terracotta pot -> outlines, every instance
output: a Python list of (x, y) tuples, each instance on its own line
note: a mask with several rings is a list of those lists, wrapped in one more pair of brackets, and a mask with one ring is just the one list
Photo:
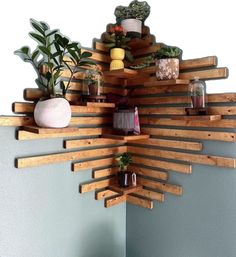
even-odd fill
[(133, 19), (126, 19), (121, 21), (121, 25), (127, 32), (127, 36), (131, 38), (141, 38), (142, 30), (142, 22), (141, 20)]
[(123, 69), (124, 67), (123, 58), (124, 60), (125, 54), (125, 50), (121, 48), (112, 48), (110, 52), (110, 56), (112, 60), (110, 64), (110, 70)]
[(169, 58), (165, 59), (160, 59), (156, 60), (156, 74), (157, 80), (164, 80), (177, 79), (179, 76), (179, 59), (175, 58)]
[(36, 123), (39, 127), (54, 128), (61, 128), (66, 127), (69, 125), (71, 117), (71, 108), (69, 103), (66, 99), (62, 98), (54, 98), (46, 100), (42, 101), (39, 101), (36, 105), (34, 111), (34, 118)]

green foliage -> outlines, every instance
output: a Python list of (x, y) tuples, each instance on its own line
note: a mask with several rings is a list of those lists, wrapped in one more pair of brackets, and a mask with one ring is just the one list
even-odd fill
[(150, 7), (146, 1), (143, 1), (139, 2), (138, 0), (134, 0), (128, 5), (130, 6), (120, 6), (116, 7), (115, 12), (116, 19), (118, 23), (125, 19), (129, 19), (131, 18), (140, 20), (143, 22), (146, 20), (150, 13)]
[(122, 170), (131, 163), (132, 163), (132, 158), (130, 154), (126, 152), (127, 153), (124, 153), (117, 158), (117, 160), (119, 164), (120, 169)]
[(175, 58), (180, 58), (181, 54), (182, 54), (182, 50), (180, 48), (173, 46), (169, 46), (165, 45), (163, 46), (154, 54), (154, 58), (158, 59)]
[[(29, 33), (30, 37), (38, 43), (35, 50), (31, 52), (30, 48), (27, 46), (22, 47), (14, 52), (14, 54), (18, 55), (23, 61), (31, 63), (37, 74), (37, 78), (35, 81), (39, 88), (43, 90), (48, 97), (54, 97), (57, 95), (55, 91), (55, 86), (59, 85), (62, 91), (62, 95), (65, 95), (69, 87), (74, 74), (78, 72), (78, 68), (81, 66), (86, 66), (95, 65), (95, 63), (91, 61), (85, 59), (91, 57), (91, 53), (86, 51), (81, 54), (81, 45), (77, 42), (71, 42), (69, 38), (61, 34), (58, 29), (51, 30), (48, 24), (44, 22), (30, 19), (30, 23), (34, 31)], [(67, 69), (70, 71), (70, 76), (66, 87), (64, 83), (61, 79), (62, 72)]]

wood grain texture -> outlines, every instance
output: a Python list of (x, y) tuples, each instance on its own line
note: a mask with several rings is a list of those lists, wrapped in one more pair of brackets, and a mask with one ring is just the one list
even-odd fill
[(109, 176), (114, 175), (119, 171), (119, 168), (117, 167), (110, 167), (112, 168), (107, 168), (94, 171), (93, 174), (93, 178), (101, 178)]
[(107, 134), (103, 134), (102, 137), (105, 138), (114, 139), (127, 141), (134, 140), (146, 139), (150, 137), (150, 136), (146, 134), (134, 135), (123, 135)]
[(105, 207), (107, 208), (112, 207), (116, 205), (120, 204), (124, 202), (126, 202), (126, 195), (122, 195), (120, 196), (114, 196), (110, 198), (106, 198), (105, 201)]
[(165, 198), (165, 195), (162, 193), (157, 192), (145, 189), (142, 189), (134, 193), (137, 195), (138, 195), (149, 198), (153, 200), (160, 201), (160, 202), (164, 202)]
[(108, 179), (86, 183), (80, 185), (80, 193), (84, 193), (96, 190), (97, 189), (105, 188), (109, 186), (111, 184), (115, 182), (115, 179), (113, 178), (109, 178), (111, 179)]
[(230, 132), (225, 132), (205, 131), (190, 130), (174, 129), (170, 129), (152, 128), (148, 128), (144, 127), (146, 128), (142, 128), (143, 133), (148, 133), (151, 135), (166, 137), (175, 137), (186, 138), (195, 139), (223, 141), (230, 142), (235, 142), (236, 140), (236, 133)]
[(112, 124), (113, 118), (112, 120), (112, 116), (108, 116), (98, 117), (94, 116), (86, 117), (80, 116), (82, 117), (71, 117), (70, 125), (80, 125), (87, 126), (87, 127), (91, 125), (101, 125)]
[(147, 168), (152, 169), (152, 167), (164, 169), (169, 171), (169, 170), (178, 172), (182, 173), (186, 173), (188, 174), (192, 172), (192, 169), (191, 165), (185, 164), (181, 164), (173, 162), (168, 161), (164, 161), (147, 158), (146, 157), (132, 156), (133, 163), (137, 164), (141, 164), (147, 166)]
[(131, 172), (135, 172), (137, 174), (147, 176), (154, 178), (163, 180), (167, 180), (168, 178), (168, 173), (163, 171), (156, 170), (148, 168), (141, 167), (139, 166), (135, 166), (131, 164), (129, 169), (130, 169)]
[(108, 189), (104, 190), (95, 192), (95, 199), (98, 200), (99, 200), (109, 197), (116, 195), (118, 195), (118, 193)]
[(180, 196), (183, 194), (183, 190), (182, 186), (164, 183), (156, 181), (154, 181), (142, 178), (138, 178), (138, 183), (139, 183), (144, 186), (155, 189), (165, 192), (167, 192), (175, 195)]
[(128, 152), (135, 154), (143, 154), (146, 156), (156, 157), (157, 156), (161, 158), (173, 159), (176, 160), (185, 161), (190, 163), (205, 164), (203, 165), (215, 166), (231, 168), (235, 168), (236, 166), (235, 167), (236, 160), (233, 158), (209, 155), (195, 154), (178, 152), (172, 151), (155, 149), (140, 147), (128, 146)]
[(75, 127), (56, 128), (45, 128), (34, 126), (23, 126), (22, 130), (38, 134), (54, 134), (54, 133), (58, 134), (63, 133), (61, 134), (68, 133), (74, 133), (79, 132), (80, 129)]
[(199, 142), (194, 142), (175, 140), (157, 139), (150, 138), (145, 140), (129, 141), (129, 144), (136, 145), (144, 145), (161, 147), (172, 148), (180, 149), (189, 150), (201, 151), (203, 148), (203, 144)]
[(34, 121), (33, 117), (19, 116), (0, 116), (0, 126), (27, 126), (34, 125)]
[(50, 154), (46, 155), (42, 155), (31, 157), (16, 158), (16, 167), (19, 168), (23, 168), (30, 167), (39, 166), (47, 164), (52, 164), (69, 161), (74, 161), (87, 158), (102, 157), (102, 156), (119, 154), (123, 153), (127, 151), (127, 147), (125, 146), (121, 146), (119, 147), (103, 148), (98, 151), (97, 149), (89, 150), (78, 151), (62, 153)]
[(144, 208), (151, 209), (153, 209), (153, 201), (149, 199), (145, 199), (140, 197), (136, 195), (128, 195), (127, 194), (126, 199), (128, 203), (140, 206)]

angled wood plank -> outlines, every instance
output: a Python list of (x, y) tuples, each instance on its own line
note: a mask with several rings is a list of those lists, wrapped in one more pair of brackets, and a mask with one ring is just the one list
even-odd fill
[(101, 178), (106, 177), (111, 175), (115, 175), (119, 170), (119, 168), (117, 167), (110, 167), (112, 168), (107, 168), (99, 170), (94, 171), (93, 174), (93, 178)]
[(23, 126), (22, 130), (38, 134), (52, 134), (57, 133), (55, 134), (66, 133), (77, 132), (81, 129), (74, 127), (57, 128), (45, 128), (34, 126)]
[(164, 202), (165, 198), (165, 195), (162, 193), (157, 192), (145, 189), (141, 189), (138, 191), (134, 193), (137, 195), (138, 195), (149, 198), (153, 200), (158, 200), (156, 201)]
[(123, 69), (119, 69), (115, 70), (105, 71), (103, 73), (104, 76), (120, 78), (125, 78), (125, 79), (139, 76), (139, 72), (135, 70), (125, 68)]
[(104, 190), (95, 192), (95, 199), (98, 200), (99, 200), (109, 197), (116, 195), (118, 195), (118, 193), (108, 189)]
[(236, 128), (236, 120), (230, 119), (224, 119), (217, 121), (211, 121), (209, 124), (209, 121), (189, 121), (179, 120), (175, 120), (168, 118), (162, 118), (144, 117), (140, 117), (140, 123), (144, 125), (153, 125), (172, 126), (192, 127), (198, 127), (217, 128)]
[(163, 86), (170, 86), (179, 85), (183, 86), (184, 85), (188, 85), (190, 81), (189, 80), (179, 79), (174, 79), (170, 80), (160, 80), (152, 81), (144, 83), (144, 86), (147, 87), (151, 87), (156, 86), (154, 87)]
[(131, 164), (130, 166), (130, 170), (131, 172), (135, 172), (137, 174), (147, 176), (154, 178), (160, 179), (163, 180), (167, 180), (168, 178), (168, 173), (163, 171), (155, 170), (148, 168), (141, 167), (139, 166), (135, 166)]
[(68, 149), (74, 148), (85, 147), (109, 145), (120, 144), (124, 144), (127, 142), (124, 140), (120, 140), (104, 138), (91, 138), (89, 139), (77, 139), (65, 140), (64, 143), (65, 148)]
[(235, 168), (236, 166), (236, 161), (234, 158), (230, 158), (226, 157), (209, 155), (196, 154), (186, 153), (171, 151), (155, 149), (140, 147), (138, 147), (128, 146), (128, 152), (136, 154), (143, 154), (144, 152), (145, 156), (157, 157), (156, 156), (163, 158), (178, 160), (194, 163), (207, 165), (211, 166), (215, 166), (231, 168)]
[(222, 116), (220, 115), (194, 115), (190, 116), (176, 116), (170, 117), (174, 120), (205, 120), (210, 121), (221, 120), (222, 118)]
[(126, 140), (124, 141), (135, 140), (146, 139), (150, 137), (150, 136), (146, 134), (134, 135), (123, 135), (107, 134), (103, 134), (102, 137), (103, 138), (115, 139), (120, 140)]
[(150, 128), (144, 127), (146, 128), (142, 128), (143, 133), (148, 133), (151, 135), (160, 136), (165, 137), (163, 136), (170, 137), (174, 137), (187, 138), (194, 139), (211, 140), (215, 140), (231, 142), (235, 142), (236, 140), (236, 133), (230, 132), (225, 132), (205, 131), (190, 130), (174, 129), (170, 129), (154, 128)]
[(101, 159), (97, 160), (87, 161), (77, 163), (73, 163), (72, 167), (72, 171), (81, 171), (87, 169), (100, 168), (98, 167), (108, 166), (116, 164), (115, 156), (110, 158)]
[(85, 117), (81, 116), (83, 117), (72, 117), (70, 123), (70, 125), (87, 125), (85, 126), (94, 125), (102, 125), (111, 124), (113, 119), (112, 118), (111, 116), (101, 117), (95, 117), (93, 116), (89, 117)]
[(136, 145), (142, 145), (155, 146), (162, 147), (173, 148), (189, 150), (201, 151), (203, 148), (203, 144), (199, 142), (194, 142), (175, 140), (157, 139), (150, 138), (145, 140), (129, 141), (129, 144)]
[(120, 196), (114, 196), (110, 198), (106, 198), (105, 201), (105, 207), (107, 208), (112, 207), (116, 205), (120, 204), (124, 202), (126, 202), (126, 195), (122, 195)]
[(107, 188), (114, 191), (122, 195), (126, 195), (132, 193), (133, 193), (143, 188), (142, 187), (141, 185), (134, 186), (122, 187), (119, 186), (119, 185), (113, 184), (115, 185), (111, 185)]
[(50, 154), (46, 155), (42, 155), (31, 157), (27, 157), (17, 158), (16, 161), (16, 167), (18, 168), (22, 168), (38, 166), (49, 164), (64, 162), (69, 161), (75, 161), (81, 159), (89, 158), (107, 156), (105, 155), (119, 154), (123, 153), (127, 151), (127, 147), (125, 146), (121, 146), (119, 147), (105, 148), (101, 149), (98, 151), (97, 149), (89, 150), (78, 151), (62, 153)]
[(152, 167), (159, 168), (167, 170), (170, 170), (182, 173), (187, 173), (187, 174), (192, 172), (192, 168), (191, 165), (185, 164), (181, 164), (173, 162), (164, 161), (156, 160), (148, 158), (135, 156), (132, 156), (133, 163), (138, 164), (143, 163), (141, 164), (147, 166), (147, 168), (152, 169)]
[(109, 186), (111, 184), (115, 182), (115, 179), (113, 178), (109, 178), (111, 179), (108, 179), (86, 183), (80, 185), (80, 190), (79, 188), (80, 193), (84, 193), (96, 190), (97, 189), (105, 188)]
[(69, 137), (88, 136), (97, 136), (102, 134), (103, 133), (109, 133), (110, 131), (110, 129), (104, 128), (79, 128), (78, 131), (74, 132), (59, 133), (47, 134), (37, 134), (30, 132), (22, 130), (19, 130), (17, 133), (17, 139), (20, 140), (26, 140), (41, 139), (52, 138)]
[(155, 189), (161, 190), (161, 191), (170, 193), (175, 195), (180, 196), (183, 194), (183, 190), (182, 186), (170, 184), (158, 182), (159, 181), (154, 181), (142, 178), (138, 178), (138, 183), (142, 184), (141, 185)]
[(34, 125), (34, 121), (33, 117), (19, 116), (0, 116), (0, 126), (25, 126)]
[(184, 107), (163, 107), (149, 108), (145, 108), (141, 107), (140, 109), (139, 107), (139, 114), (146, 115), (150, 115), (154, 114), (159, 115), (157, 114), (164, 115), (184, 115), (186, 114), (185, 109)]
[(153, 209), (153, 201), (149, 199), (145, 199), (135, 195), (127, 195), (126, 198), (127, 196), (127, 201), (128, 203), (140, 206), (144, 208), (151, 209)]
[(85, 105), (89, 107), (97, 107), (95, 108), (99, 107), (110, 108), (115, 108), (115, 104), (114, 103), (102, 102), (86, 102), (86, 103)]
[(214, 107), (212, 106), (208, 108), (208, 113), (212, 115), (236, 115), (236, 106), (225, 106), (227, 107), (221, 106), (216, 106), (218, 107), (214, 106)]

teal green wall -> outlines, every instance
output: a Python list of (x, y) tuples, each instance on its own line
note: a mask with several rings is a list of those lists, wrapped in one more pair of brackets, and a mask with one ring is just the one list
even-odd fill
[[(184, 193), (181, 197), (166, 194), (166, 201), (162, 203), (155, 202), (154, 207), (152, 211), (141, 208), (131, 205), (127, 205), (127, 257), (236, 257), (236, 173), (235, 169), (229, 169), (212, 167), (200, 165), (193, 165), (193, 174), (189, 175), (170, 173), (170, 183), (183, 185)], [(217, 155), (236, 157), (236, 147), (235, 143), (214, 142), (204, 142), (204, 153), (209, 153)]]
[(90, 193), (82, 195), (78, 193), (79, 184), (87, 180), (91, 179), (91, 171), (74, 173), (70, 171), (71, 167), (69, 162), (60, 164), (43, 166), (34, 168), (20, 169), (14, 168), (14, 161), (15, 157), (19, 157), (57, 152), (59, 148), (62, 149), (62, 139), (48, 139), (25, 141), (17, 141), (15, 138), (15, 128), (10, 127), (0, 127), (0, 140), (1, 144), (0, 151), (0, 257), (125, 257), (125, 252), (126, 208), (124, 204), (111, 208), (107, 209), (103, 207), (103, 201), (94, 201), (94, 193)]

